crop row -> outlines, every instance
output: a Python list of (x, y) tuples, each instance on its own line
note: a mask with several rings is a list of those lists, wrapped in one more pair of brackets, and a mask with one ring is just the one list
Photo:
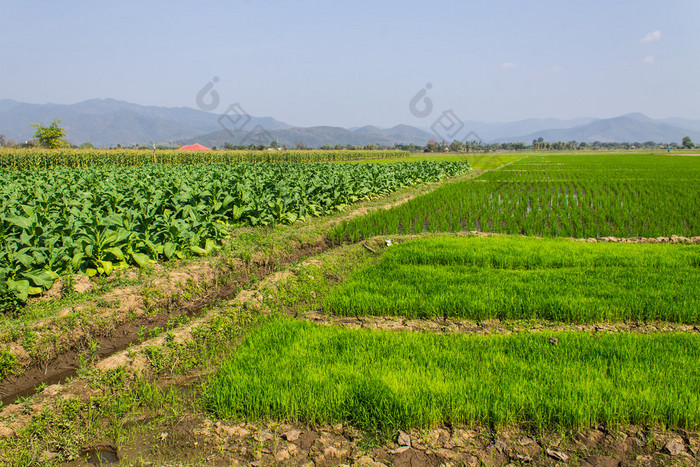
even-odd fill
[(584, 243), (569, 240), (514, 237), (438, 237), (411, 241), (391, 247), (377, 264), (356, 272), (325, 299), (324, 307), (327, 312), (345, 316), (390, 315), (425, 318), (456, 317), (477, 320), (499, 319), (540, 320), (582, 323), (610, 321), (666, 321), (690, 324), (700, 324), (700, 251), (694, 246), (659, 244)]
[[(312, 424), (349, 423), (368, 432), (393, 435), (400, 429), (479, 424), (496, 428), (519, 424), (535, 428), (575, 428), (637, 424), (689, 429), (700, 427), (700, 372), (696, 371), (700, 352), (699, 334), (601, 334), (566, 332), (479, 336), (381, 331), (324, 326), (286, 318), (273, 320), (249, 333), (233, 357), (224, 363), (204, 389), (205, 406), (217, 417), (288, 421)], [(550, 344), (549, 337), (558, 338), (558, 345)]]
[(86, 167), (111, 165), (134, 166), (156, 163), (161, 164), (201, 164), (251, 162), (326, 162), (409, 157), (410, 153), (406, 151), (389, 150), (309, 150), (254, 151), (250, 150), (220, 151), (194, 151), (158, 150), (154, 152), (149, 150), (134, 150), (112, 149), (108, 150), (86, 149), (0, 149), (0, 167), (18, 169), (65, 167)]
[(449, 162), (418, 162), (370, 165), (317, 163), (313, 164), (285, 164), (152, 165), (136, 167), (95, 167), (83, 169), (56, 168), (27, 171), (0, 169), (0, 296), (11, 292), (23, 299), (30, 293), (49, 287), (57, 276), (68, 271), (108, 274), (116, 267), (209, 252), (226, 233), (228, 224), (244, 222), (253, 225), (294, 222), (299, 219), (336, 212), (357, 201), (388, 193), (402, 187), (437, 180), (469, 170), (469, 164)]
[(676, 235), (691, 236), (700, 234), (700, 158), (639, 155), (600, 156), (530, 156), (501, 169), (464, 182), (450, 184), (392, 210), (379, 212), (341, 224), (330, 237), (335, 240), (347, 239), (354, 241), (375, 235), (404, 233), (479, 231), (539, 236), (590, 237), (614, 236), (621, 237), (639, 236), (652, 237)]

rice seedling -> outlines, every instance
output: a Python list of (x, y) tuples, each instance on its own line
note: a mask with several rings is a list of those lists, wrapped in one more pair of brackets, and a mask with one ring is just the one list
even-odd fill
[[(496, 428), (516, 424), (539, 428), (574, 428), (618, 424), (659, 425), (689, 429), (700, 427), (700, 374), (697, 370), (697, 360), (700, 356), (700, 336), (696, 334), (592, 334), (572, 332), (479, 336), (360, 330), (323, 326), (285, 318), (272, 320), (249, 333), (237, 352), (205, 386), (203, 396), (207, 409), (217, 417), (298, 422), (311, 424), (350, 423), (370, 433), (387, 434), (403, 429), (450, 424), (479, 424)], [(550, 344), (550, 336), (559, 340), (556, 345)]]
[(323, 308), (329, 313), (347, 316), (376, 315), (397, 315), (412, 318), (458, 317), (477, 320), (496, 319), (541, 319), (562, 322), (588, 323), (606, 321), (667, 321), (692, 324), (700, 323), (700, 250), (694, 245), (653, 244), (585, 243), (568, 240), (515, 237), (438, 237), (410, 241), (390, 247), (379, 263), (357, 272), (326, 297)]
[(609, 236), (626, 237), (692, 236), (700, 234), (700, 158), (634, 154), (618, 155), (553, 155), (525, 157), (499, 170), (489, 172), (473, 179), (452, 183), (391, 210), (378, 212), (340, 224), (330, 235), (332, 241), (356, 241), (376, 235), (474, 231), (493, 232), (532, 236), (594, 238)]

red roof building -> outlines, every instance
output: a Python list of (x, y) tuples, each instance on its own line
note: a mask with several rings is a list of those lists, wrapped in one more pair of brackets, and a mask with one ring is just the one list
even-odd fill
[(211, 151), (211, 149), (197, 143), (196, 143), (192, 145), (187, 145), (180, 148), (177, 150), (184, 151)]

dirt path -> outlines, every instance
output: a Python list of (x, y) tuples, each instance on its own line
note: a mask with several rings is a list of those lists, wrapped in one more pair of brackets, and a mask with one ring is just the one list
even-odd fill
[(700, 325), (692, 325), (662, 322), (610, 323), (604, 322), (592, 324), (578, 324), (554, 323), (543, 321), (509, 321), (493, 320), (479, 321), (463, 319), (415, 319), (411, 320), (401, 317), (386, 316), (380, 317), (337, 317), (318, 312), (310, 312), (297, 318), (324, 325), (339, 326), (354, 329), (365, 329), (399, 331), (432, 332), (450, 334), (485, 335), (496, 334), (514, 334), (526, 332), (532, 332), (545, 333), (549, 332), (624, 333), (643, 333), (700, 332)]
[[(516, 427), (493, 430), (481, 427), (449, 426), (400, 433), (394, 438), (384, 442), (367, 443), (353, 427), (340, 424), (333, 426), (309, 426), (290, 424), (241, 424), (218, 422), (188, 416), (154, 436), (155, 440), (129, 444), (119, 449), (107, 442), (85, 447), (85, 453), (101, 452), (126, 465), (295, 465), (313, 467), (348, 465), (368, 467), (395, 466), (479, 466), (524, 465), (555, 466), (559, 465), (600, 466), (621, 466), (697, 465), (700, 458), (700, 441), (697, 432), (655, 429), (641, 426), (596, 427), (582, 430), (540, 432)], [(84, 463), (72, 462), (63, 465), (70, 467), (84, 466)]]
[[(43, 320), (33, 326), (34, 339), (38, 342), (16, 341), (11, 343), (10, 348), (19, 358), (19, 374), (11, 375), (0, 381), (0, 399), (3, 405), (13, 403), (17, 398), (33, 394), (38, 386), (58, 383), (75, 375), (82, 359), (97, 361), (125, 349), (130, 345), (146, 338), (153, 329), (165, 329), (183, 317), (191, 318), (199, 316), (202, 311), (218, 300), (230, 298), (236, 294), (247, 275), (238, 276), (238, 282), (220, 283), (230, 272), (224, 264), (207, 262), (166, 273), (152, 280), (158, 294), (150, 298), (151, 287), (135, 286), (117, 288), (107, 293), (99, 302), (105, 305), (83, 304), (69, 307), (59, 312), (56, 320)], [(196, 293), (193, 298), (187, 300), (182, 298), (185, 289)], [(35, 348), (40, 345), (46, 348), (38, 353)]]

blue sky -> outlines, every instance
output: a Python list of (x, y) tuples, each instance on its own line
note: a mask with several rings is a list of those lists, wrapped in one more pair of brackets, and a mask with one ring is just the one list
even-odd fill
[(409, 112), (409, 102), (428, 82), (435, 115), (450, 108), (463, 120), (509, 121), (533, 117), (610, 117), (637, 111), (654, 118), (673, 116), (700, 119), (700, 4), (697, 0), (485, 1), (356, 1), (352, 2), (251, 0), (180, 2), (150, 1), (86, 2), (0, 1), (4, 21), (0, 31), (3, 67), (0, 71), (0, 97), (38, 103), (73, 103), (92, 98), (114, 98), (147, 105), (196, 107), (196, 94), (216, 76), (221, 105), (213, 111), (224, 112), (228, 104), (239, 103), (249, 114), (271, 116), (294, 125), (391, 126), (400, 123), (428, 126), (433, 115), (419, 119)]

